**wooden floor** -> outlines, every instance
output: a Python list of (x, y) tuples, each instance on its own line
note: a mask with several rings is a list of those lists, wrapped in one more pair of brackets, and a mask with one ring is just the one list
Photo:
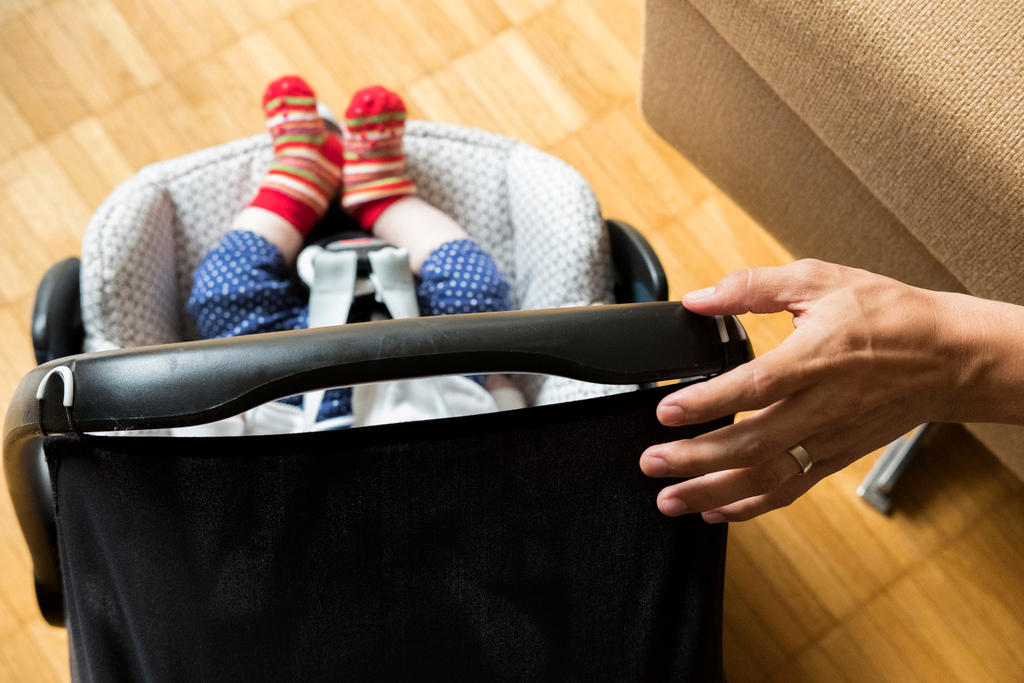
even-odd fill
[[(307, 3), (294, 0), (4, 0), (0, 5), (0, 353), (0, 404), (5, 405), (17, 381), (32, 365), (27, 325), (34, 287), (50, 262), (78, 252), (87, 218), (114, 186), (145, 164), (257, 132), (263, 127), (259, 101), (265, 82), (287, 71), (306, 75), (328, 105), (341, 111), (354, 88), (380, 81), (404, 93), (414, 117), (461, 123), (514, 136), (573, 163), (591, 181), (607, 214), (633, 222), (650, 238), (670, 273), (673, 296), (710, 283), (733, 268), (787, 262), (787, 254), (737, 207), (646, 127), (636, 105), (642, 26), (642, 0), (327, 0)], [(1024, 487), (962, 430), (949, 430), (932, 438), (926, 457), (913, 465), (893, 518), (883, 518), (862, 505), (853, 494), (872, 457), (827, 480), (788, 509), (731, 528), (725, 606), (726, 668), (731, 681), (1024, 680)], [(44, 625), (34, 605), (28, 556), (6, 495), (0, 500), (0, 681), (59, 681), (68, 678), (65, 632)], [(783, 339), (790, 328), (787, 315), (745, 320), (756, 347), (762, 353)]]

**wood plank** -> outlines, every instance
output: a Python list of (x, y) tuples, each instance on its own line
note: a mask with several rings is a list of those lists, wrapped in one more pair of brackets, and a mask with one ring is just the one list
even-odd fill
[[(211, 59), (197, 62), (175, 74), (172, 81), (175, 90), (185, 104), (183, 116), (192, 118), (195, 122), (193, 142), (201, 146), (211, 146), (263, 130), (263, 118), (258, 106), (262, 92), (257, 93), (257, 84), (251, 84), (252, 89), (245, 91), (250, 96), (246, 98), (222, 98), (219, 89), (219, 83), (230, 77), (219, 60)], [(240, 99), (249, 99), (245, 104)]]
[(44, 246), (53, 247), (66, 243), (72, 236), (80, 234), (82, 221), (88, 221), (88, 210), (44, 146), (34, 145), (23, 152), (6, 165), (10, 167), (20, 167), (21, 171), (18, 176), (7, 183), (6, 190), (11, 202), (19, 211), (24, 222), (20, 229), (28, 229)]
[(70, 135), (87, 157), (105, 187), (112, 189), (129, 177), (134, 170), (130, 162), (125, 158), (100, 122), (94, 117), (88, 117), (74, 124), (70, 129)]
[[(159, 23), (172, 43), (168, 47), (173, 50), (175, 45), (184, 65), (203, 58), (228, 45), (236, 36), (232, 29), (219, 14), (209, 12), (202, 6), (209, 3), (190, 3), (168, 2), (164, 0), (133, 0), (144, 7), (149, 17), (147, 21)], [(199, 12), (204, 18), (201, 22), (193, 18)]]
[(281, 50), (266, 31), (258, 31), (249, 34), (240, 39), (235, 45), (241, 50), (225, 50), (224, 55), (231, 53), (240, 60), (233, 63), (224, 58), (230, 67), (247, 68), (252, 79), (261, 82), (269, 83), (280, 76), (299, 72), (288, 56)]
[(304, 4), (308, 4), (309, 0), (219, 0), (211, 6), (220, 13), (226, 22), (240, 36), (252, 31), (266, 29), (269, 23), (276, 24), (300, 6)]
[(495, 35), (510, 27), (508, 18), (493, 0), (423, 0), (425, 1), (412, 3), (412, 10), (420, 22), (433, 34), (442, 38), (450, 51), (449, 59), (458, 56), (464, 52), (479, 46)]
[(52, 671), (57, 681), (70, 681), (69, 660), (67, 654), (67, 633), (65, 629), (53, 627), (40, 620), (34, 620), (25, 627), (32, 641), (36, 646), (41, 658), (49, 671)]
[(833, 626), (835, 621), (829, 614), (821, 599), (802, 578), (792, 558), (772, 540), (765, 530), (767, 519), (731, 528), (727, 572), (730, 588), (726, 595), (727, 601), (736, 596), (746, 601), (756, 612), (766, 628), (765, 636), (778, 644), (780, 650), (788, 656), (798, 651)]
[(98, 40), (86, 23), (77, 19), (75, 9), (69, 0), (45, 4), (26, 15), (26, 19), (36, 37), (48, 51), (57, 67), (66, 75), (67, 81), (91, 111), (98, 111), (110, 104), (127, 90), (122, 83), (123, 74), (119, 65), (107, 60)]
[(110, 50), (118, 56), (122, 64), (129, 70), (136, 88), (149, 88), (162, 80), (163, 74), (157, 63), (129, 25), (111, 0), (90, 0), (80, 5), (80, 10), (88, 13), (93, 29), (103, 34), (109, 44)]
[[(837, 682), (846, 681), (853, 683), (858, 683), (858, 681), (846, 675), (842, 667), (836, 665), (823, 651), (820, 647), (814, 647), (803, 652), (795, 662), (778, 670), (768, 679), (775, 683), (793, 683), (804, 682), (811, 683), (821, 681)], [(762, 680), (761, 676), (745, 680)]]
[(459, 124), (496, 132), (500, 130), (501, 126), (474, 91), (453, 69), (444, 69), (410, 85), (404, 98), (409, 109), (409, 117)]
[[(433, 45), (409, 45), (406, 40), (416, 40), (416, 35), (406, 35), (400, 32), (412, 30), (404, 21), (396, 22), (373, 3), (348, 3), (341, 7), (338, 3), (321, 2), (297, 10), (292, 16), (293, 21), (317, 52), (334, 72), (339, 83), (349, 92), (373, 84), (379, 83), (400, 91), (407, 85), (427, 73), (427, 67), (418, 60), (426, 58), (428, 63), (439, 64)], [(381, 45), (387, 45), (389, 49), (381, 49)]]
[(4, 125), (0, 129), (0, 152), (6, 157), (16, 153), (36, 139), (35, 133), (6, 92), (0, 87), (0, 120), (4, 120)]
[(759, 612), (736, 593), (734, 586), (726, 581), (726, 598), (723, 608), (723, 656), (728, 680), (756, 680), (766, 671), (770, 671), (782, 665), (787, 658), (782, 646), (772, 635)]
[(41, 652), (40, 645), (27, 630), (16, 631), (11, 637), (0, 640), (0, 655), (10, 668), (12, 675), (7, 680), (29, 683), (56, 683), (70, 679), (69, 675), (59, 674), (51, 667), (52, 658)]
[(332, 70), (326, 66), (327, 56), (318, 53), (290, 18), (283, 18), (274, 23), (272, 31), (262, 31), (258, 34), (273, 44), (275, 48), (291, 66), (294, 73), (301, 75), (310, 83), (320, 100), (326, 104), (337, 117), (342, 118), (352, 94), (341, 86)]
[[(587, 117), (583, 108), (576, 99), (565, 87), (564, 81), (547, 67), (519, 30), (511, 30), (499, 34), (495, 39), (495, 43), (503, 53), (509, 65), (520, 72), (533, 92), (538, 95), (543, 108), (527, 106), (526, 111), (540, 132), (542, 144), (550, 144), (579, 129), (585, 124)], [(546, 113), (550, 115), (550, 121), (543, 120)], [(501, 85), (501, 78), (493, 79)], [(542, 109), (548, 110), (542, 114)]]
[(564, 89), (586, 114), (588, 119), (602, 115), (617, 104), (632, 101), (639, 76), (639, 61), (585, 0), (567, 0), (550, 7), (532, 17), (524, 24), (522, 33), (545, 70), (558, 77), (559, 89)]
[(59, 232), (59, 225), (65, 232), (59, 236), (62, 241), (67, 241), (67, 235), (80, 238), (91, 215), (91, 211), (75, 188), (62, 166), (63, 160), (54, 157), (45, 145), (33, 145), (19, 155), (25, 167), (32, 169), (31, 179), (36, 189), (35, 198), (25, 202), (26, 206), (31, 201), (44, 201), (53, 207), (57, 222), (52, 228), (55, 234)]
[(511, 21), (516, 24), (520, 24), (536, 13), (551, 5), (555, 0), (496, 0), (497, 4)]
[(166, 25), (144, 0), (111, 0), (126, 25), (129, 26), (138, 43), (144, 46), (161, 72), (166, 76), (175, 73), (195, 57), (182, 48)]
[(678, 154), (671, 159), (661, 143), (656, 143), (641, 119), (636, 104), (628, 103), (592, 120), (573, 136), (578, 139), (577, 152), (581, 148), (586, 152), (570, 158), (570, 149), (563, 151), (561, 146), (573, 146), (564, 141), (548, 149), (557, 156), (561, 156), (581, 170), (600, 198), (626, 195), (629, 199), (628, 204), (618, 201), (631, 211), (625, 219), (639, 222), (639, 228), (646, 230), (664, 229), (675, 231), (679, 226), (676, 221), (696, 208), (699, 203), (713, 191), (713, 186), (705, 180), (701, 183), (689, 182), (700, 176), (690, 165), (678, 162)]
[(2, 4), (0, 4), (0, 22), (23, 15), (25, 13), (37, 7), (47, 0), (7, 0)]
[(44, 139), (64, 128), (87, 113), (87, 107), (32, 27), (29, 21), (20, 15), (0, 25), (0, 82), (25, 122), (34, 132), (37, 139)]
[(66, 171), (68, 179), (81, 199), (88, 215), (92, 213), (115, 186), (106, 180), (96, 164), (96, 158), (92, 151), (80, 144), (70, 130), (65, 130), (47, 140), (46, 146), (52, 157), (58, 160), (62, 168)]
[[(481, 48), (455, 60), (446, 70), (453, 69), (455, 77), (463, 81), (495, 122), (498, 131), (537, 146), (549, 145), (561, 139), (571, 131), (565, 125), (563, 115), (555, 112), (545, 100), (545, 95), (561, 98), (554, 83), (549, 80), (543, 85), (543, 93), (537, 91), (537, 83), (530, 78), (546, 79), (538, 75), (536, 57), (529, 58), (525, 71), (510, 57), (514, 53), (529, 54), (529, 48), (523, 44), (522, 36), (513, 29), (501, 34)], [(566, 114), (573, 125), (578, 121), (578, 106), (568, 105)]]
[(96, 117), (103, 129), (106, 137), (110, 139), (118, 150), (118, 155), (123, 157), (134, 171), (160, 159), (155, 147), (156, 142), (152, 137), (139, 135), (139, 121), (132, 115), (133, 103), (125, 99)]
[[(47, 243), (37, 235), (8, 192), (2, 192), (0, 196), (0, 210), (5, 218), (5, 248), (0, 251), (3, 255), (4, 277), (0, 279), (0, 289), (4, 303), (10, 305), (23, 298), (32, 294), (46, 268), (52, 262), (54, 250), (52, 245)], [(11, 332), (17, 336), (3, 337), (11, 345), (19, 344), (23, 335), (27, 334), (27, 327), (17, 327), (17, 332)], [(9, 368), (11, 376), (22, 374), (20, 365), (12, 364)]]
[(600, 16), (609, 28), (623, 43), (635, 58), (641, 57), (643, 38), (643, 22), (636, 19), (643, 16), (644, 8), (644, 0), (588, 0), (587, 4)]

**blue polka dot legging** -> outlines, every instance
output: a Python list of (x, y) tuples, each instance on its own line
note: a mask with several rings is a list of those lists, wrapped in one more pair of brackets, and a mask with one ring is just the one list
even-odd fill
[[(218, 246), (206, 255), (193, 277), (193, 288), (186, 308), (195, 320), (200, 336), (207, 339), (306, 328), (308, 324), (308, 301), (296, 292), (290, 281), (290, 273), (279, 250), (263, 237), (248, 231), (228, 231)], [(424, 263), (416, 283), (420, 310), (423, 315), (436, 315), (510, 310), (510, 286), (502, 277), (492, 258), (476, 242), (467, 239), (447, 242), (433, 252)], [(327, 391), (317, 421), (352, 413), (352, 392), (350, 388)], [(300, 396), (281, 400), (294, 405), (302, 403)]]

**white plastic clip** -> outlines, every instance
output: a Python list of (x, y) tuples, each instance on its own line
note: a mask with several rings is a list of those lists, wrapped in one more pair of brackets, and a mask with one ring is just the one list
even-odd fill
[(731, 317), (735, 326), (738, 331), (740, 341), (747, 341), (748, 339), (744, 326), (740, 322), (737, 316), (733, 315), (729, 317)]
[(66, 366), (58, 366), (47, 372), (41, 380), (36, 393), (36, 400), (42, 400), (45, 394), (45, 390), (51, 376), (55, 374), (59, 375), (63, 382), (63, 398), (62, 403), (64, 407), (69, 408), (73, 405), (74, 395), (74, 381), (73, 374), (70, 368)]
[(726, 344), (730, 341), (730, 336), (723, 317), (724, 316), (718, 315), (714, 316), (720, 337), (721, 343)]

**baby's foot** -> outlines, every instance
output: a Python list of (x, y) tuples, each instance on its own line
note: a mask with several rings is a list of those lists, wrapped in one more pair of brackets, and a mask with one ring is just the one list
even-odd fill
[(405, 158), (402, 148), (406, 111), (404, 103), (398, 95), (379, 85), (365, 88), (355, 94), (345, 114), (346, 118), (343, 134), (344, 142), (344, 193), (342, 199), (343, 207), (367, 230), (371, 230), (378, 217), (394, 202), (415, 192), (415, 184), (405, 173)]
[(268, 87), (262, 100), (267, 119), (267, 127), (273, 139), (275, 156), (271, 167), (260, 186), (259, 193), (250, 205), (270, 211), (282, 217), (305, 236), (324, 214), (342, 183), (343, 151), (340, 139), (327, 131), (318, 113), (315, 94), (308, 84), (299, 76), (286, 76), (273, 81)]

